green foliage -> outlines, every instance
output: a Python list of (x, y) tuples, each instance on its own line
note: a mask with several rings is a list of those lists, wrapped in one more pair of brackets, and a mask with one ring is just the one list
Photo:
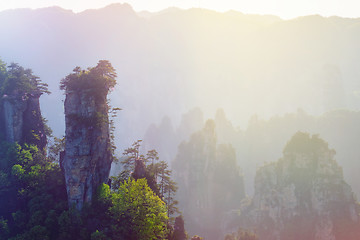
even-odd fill
[(175, 206), (179, 203), (175, 199), (175, 194), (177, 190), (176, 182), (171, 179), (171, 175), (172, 171), (169, 169), (168, 164), (164, 161), (160, 161), (156, 150), (152, 150), (148, 151), (146, 155), (140, 154), (140, 148), (142, 140), (139, 140), (133, 143), (132, 147), (125, 149), (123, 155), (127, 157), (121, 162), (124, 170), (116, 177), (112, 177), (112, 188), (117, 189), (121, 183), (125, 181), (130, 178), (138, 179), (142, 177), (136, 176), (137, 170), (136, 172), (137, 160), (144, 164), (145, 168), (145, 173), (143, 177), (146, 178), (148, 184), (152, 191), (156, 193), (166, 204), (168, 212), (168, 217), (169, 217), (176, 213), (179, 213), (178, 208)]
[(11, 174), (15, 176), (19, 179), (23, 178), (24, 176), (25, 171), (22, 167), (21, 165), (17, 164), (12, 167), (12, 171)]
[[(148, 152), (146, 156), (142, 155), (139, 150), (142, 140), (139, 140), (133, 143), (132, 147), (125, 149), (123, 155), (127, 157), (121, 162), (123, 167), (123, 171), (119, 175), (118, 177), (114, 178), (116, 185), (127, 180), (130, 177), (136, 179), (146, 178), (147, 182), (150, 187), (155, 193), (159, 195), (159, 188), (156, 181), (156, 171), (152, 166), (154, 165), (154, 161), (158, 161), (157, 152), (154, 150)], [(145, 165), (150, 162), (153, 164), (150, 166)]]
[(16, 63), (11, 63), (6, 70), (5, 63), (0, 60), (0, 92), (2, 96), (5, 94), (12, 94), (16, 92), (22, 94), (24, 101), (28, 96), (25, 94), (30, 94), (34, 92), (45, 93), (49, 94), (48, 85), (40, 81), (39, 77), (33, 75), (32, 69), (26, 69)]
[(111, 194), (111, 193), (109, 185), (105, 184), (101, 184), (103, 185), (99, 186), (99, 189), (97, 194), (97, 198), (101, 201), (106, 201), (107, 198), (108, 200)]
[[(178, 202), (175, 198), (175, 194), (178, 188), (176, 184), (176, 182), (171, 179), (171, 173), (172, 171), (168, 169), (168, 165), (166, 162), (162, 161), (153, 166), (156, 176), (158, 182), (158, 186), (160, 190), (160, 196), (164, 201), (166, 204), (168, 212), (168, 217), (172, 216), (174, 214), (179, 212), (178, 208), (175, 206), (179, 203)], [(152, 167), (152, 165), (149, 166)]]
[(9, 239), (54, 239), (59, 233), (59, 228), (58, 219), (61, 214), (67, 208), (65, 185), (63, 176), (58, 165), (53, 163), (35, 146), (31, 145), (27, 145), (21, 146), (17, 144), (0, 143), (0, 159), (7, 162), (6, 167), (2, 169), (0, 176), (1, 179), (0, 184), (2, 185), (0, 193), (0, 217), (3, 223), (7, 223), (7, 235)]
[[(152, 163), (147, 170), (146, 179), (131, 179), (119, 182), (116, 191), (111, 191), (109, 186), (105, 184), (101, 185), (95, 195), (91, 204), (84, 206), (82, 213), (68, 208), (64, 176), (58, 163), (59, 155), (64, 149), (65, 139), (53, 138), (53, 144), (49, 148), (48, 156), (35, 145), (27, 144), (33, 138), (39, 141), (41, 137), (39, 132), (29, 128), (29, 136), (25, 135), (23, 145), (11, 144), (4, 142), (0, 143), (0, 239), (20, 240), (45, 239), (92, 240), (111, 239), (164, 239), (169, 236), (168, 225), (168, 208), (158, 195), (156, 176), (164, 176), (171, 173), (163, 170), (168, 166), (155, 163), (158, 159), (156, 151), (150, 151), (143, 160)], [(83, 71), (77, 67), (72, 74), (62, 80), (61, 88), (68, 91), (84, 89), (89, 92), (93, 91), (97, 93), (95, 97), (100, 96), (99, 92), (106, 91), (114, 87), (116, 74), (110, 63), (106, 61), (100, 61), (96, 67)], [(35, 90), (40, 93), (47, 92), (46, 85), (42, 84), (37, 77), (32, 74), (31, 70), (25, 69), (16, 64), (12, 64), (6, 70), (6, 65), (0, 61), (0, 94), (19, 94), (25, 102)], [(93, 118), (87, 119), (90, 126), (107, 120), (107, 115), (96, 113)], [(28, 114), (38, 116), (38, 111), (33, 110)], [(111, 113), (115, 114), (120, 109), (114, 108)], [(138, 148), (130, 154), (137, 154)], [(148, 181), (152, 188), (147, 185)]]
[[(22, 139), (16, 139), (21, 144), (27, 143), (39, 146), (41, 149), (45, 147), (46, 143), (46, 136), (51, 135), (51, 130), (46, 124), (46, 120), (41, 115), (37, 101), (41, 94), (45, 93), (49, 94), (47, 84), (41, 82), (40, 78), (33, 74), (31, 69), (26, 69), (16, 63), (12, 63), (8, 66), (0, 60), (0, 112), (2, 113), (0, 119), (0, 128), (5, 128), (5, 120), (3, 111), (4, 109), (3, 103), (6, 101), (12, 105), (16, 105), (20, 104), (20, 106), (25, 107), (22, 111), (21, 115), (23, 118), (22, 135)], [(0, 131), (0, 140), (5, 140), (5, 131)]]
[[(168, 213), (168, 207), (157, 194), (159, 194), (156, 179), (170, 175), (171, 171), (165, 170), (168, 165), (155, 163), (158, 159), (156, 151), (150, 151), (143, 160), (152, 163), (146, 167), (146, 179), (131, 179), (119, 182), (115, 191), (111, 191), (109, 186), (105, 184), (101, 185), (93, 198), (93, 202), (85, 206), (82, 213), (68, 208), (64, 176), (58, 163), (59, 155), (64, 149), (65, 139), (53, 138), (53, 143), (49, 148), (48, 156), (35, 145), (27, 144), (32, 138), (40, 140), (40, 132), (30, 129), (29, 136), (25, 136), (21, 145), (0, 142), (0, 239), (22, 240), (43, 239), (67, 240), (138, 239), (164, 239), (169, 236)], [(96, 67), (83, 71), (78, 68), (61, 82), (61, 88), (67, 91), (83, 89), (96, 92), (107, 91), (115, 85), (116, 72), (108, 61), (100, 61)], [(24, 69), (16, 64), (11, 64), (6, 71), (6, 65), (0, 61), (0, 93), (7, 94), (20, 94), (25, 102), (33, 91), (47, 92), (46, 85), (42, 84), (36, 76), (32, 75), (31, 70)], [(96, 113), (92, 119), (88, 119), (91, 125), (107, 120), (107, 115)], [(28, 114), (38, 116), (38, 111), (33, 110)], [(166, 181), (162, 181), (162, 188), (166, 189)], [(115, 114), (119, 109), (114, 108), (111, 113)], [(130, 154), (137, 154), (138, 148)], [(148, 187), (148, 181), (152, 187)]]
[(135, 161), (138, 160), (145, 161), (144, 155), (141, 155), (139, 151), (139, 150), (142, 140), (138, 140), (131, 145), (133, 146), (124, 150), (123, 155), (127, 157), (121, 162), (124, 170), (122, 172), (119, 177), (121, 177), (121, 182), (123, 182), (127, 180), (135, 170)]
[(136, 239), (140, 240), (151, 239), (164, 239), (166, 235), (167, 211), (164, 202), (157, 196), (154, 193), (147, 184), (146, 179), (133, 180), (130, 179), (124, 182), (117, 191), (112, 194), (112, 206), (110, 210), (114, 224), (112, 227), (113, 234), (124, 236), (124, 239)]
[[(118, 190), (112, 191), (108, 185), (102, 184), (98, 189), (91, 205), (84, 206), (83, 210), (76, 218), (76, 212), (71, 212), (74, 210), (64, 211), (60, 215), (55, 222), (52, 218), (47, 221), (50, 225), (54, 222), (58, 227), (58, 239), (71, 239), (82, 240), (95, 239), (99, 240), (104, 239), (127, 239), (131, 240), (152, 239), (164, 239), (168, 234), (168, 230), (167, 225), (168, 221), (166, 205), (149, 187), (145, 179), (130, 179), (120, 184)], [(39, 214), (36, 219), (42, 218)]]
[(96, 67), (88, 68), (87, 70), (83, 70), (79, 67), (76, 67), (73, 72), (61, 80), (60, 87), (61, 90), (70, 91), (77, 91), (86, 89), (91, 90), (98, 92), (107, 91), (115, 86), (116, 82), (115, 78), (117, 77), (116, 71), (112, 66), (110, 62), (106, 60), (100, 60)]

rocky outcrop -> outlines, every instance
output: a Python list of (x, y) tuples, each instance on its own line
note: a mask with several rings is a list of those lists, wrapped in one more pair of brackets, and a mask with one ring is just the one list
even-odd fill
[(78, 210), (82, 209), (84, 204), (90, 204), (94, 194), (99, 186), (103, 183), (108, 183), (108, 179), (113, 158), (113, 145), (110, 139), (109, 119), (108, 117), (109, 107), (107, 103), (107, 95), (110, 89), (114, 88), (116, 81), (116, 73), (110, 62), (106, 60), (100, 60), (96, 66), (83, 71), (80, 67), (76, 67), (73, 72), (60, 81), (60, 89), (65, 90), (66, 98), (64, 103), (66, 128), (65, 133), (65, 153), (61, 154), (60, 164), (65, 176), (69, 207), (74, 207)]
[(274, 163), (268, 164), (258, 169), (255, 180), (255, 194), (251, 201), (241, 209), (240, 226), (244, 228), (255, 229), (260, 239), (265, 240), (304, 240), (336, 240), (345, 239), (349, 240), (360, 239), (359, 208), (350, 186), (344, 180), (341, 168), (334, 159), (335, 151), (329, 149), (326, 142), (316, 136), (311, 137), (304, 133), (297, 133), (288, 143), (285, 148), (283, 158)]
[(24, 110), (25, 111), (26, 107), (26, 103), (23, 101), (19, 101), (14, 97), (9, 97), (8, 95), (4, 95), (6, 96), (3, 96), (3, 107), (5, 131), (5, 140), (9, 142), (19, 142), (22, 138), (23, 115)]
[(20, 144), (26, 143), (31, 144), (35, 144), (42, 150), (46, 147), (47, 141), (45, 130), (45, 126), (42, 117), (40, 109), (39, 99), (42, 94), (38, 91), (34, 91), (30, 93), (23, 93), (15, 92), (9, 95), (5, 94), (2, 97), (2, 124), (4, 127), (4, 140), (10, 142), (16, 142)]
[(75, 205), (76, 209), (80, 210), (85, 203), (90, 203), (93, 196), (98, 186), (102, 183), (107, 183), (112, 161), (112, 157), (109, 133), (108, 107), (107, 102), (107, 92), (103, 94), (99, 94), (90, 89), (86, 90), (70, 91), (66, 92), (65, 108), (66, 124), (66, 141), (64, 158), (62, 164), (65, 174), (69, 205), (71, 206)]
[(241, 199), (245, 196), (243, 178), (239, 168), (236, 163), (236, 158), (235, 151), (231, 145), (227, 144), (217, 144), (217, 140), (214, 121), (210, 120), (206, 122), (204, 129), (193, 134), (188, 142), (184, 142), (180, 144), (176, 158), (172, 165), (175, 180), (178, 184), (179, 188), (177, 194), (177, 198), (179, 201), (179, 208), (183, 214), (186, 228), (190, 235), (199, 234), (209, 240), (216, 240), (221, 237), (220, 228), (222, 219), (228, 211), (239, 208)]

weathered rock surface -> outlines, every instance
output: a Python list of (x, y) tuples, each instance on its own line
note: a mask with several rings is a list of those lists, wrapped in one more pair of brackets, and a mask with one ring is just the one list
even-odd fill
[(37, 145), (40, 149), (44, 149), (46, 145), (47, 141), (45, 132), (45, 128), (42, 117), (40, 107), (39, 100), (41, 93), (37, 91), (34, 91), (30, 93), (16, 93), (9, 95), (4, 95), (2, 98), (2, 118), (1, 122), (4, 127), (4, 140), (10, 142), (16, 142), (21, 144), (25, 142)]
[(65, 152), (62, 164), (65, 174), (69, 204), (71, 206), (75, 205), (76, 208), (80, 210), (84, 203), (90, 203), (93, 195), (100, 184), (107, 183), (109, 175), (112, 159), (109, 131), (108, 108), (106, 94), (95, 94), (94, 90), (79, 90), (77, 91), (67, 91), (65, 103), (66, 129), (66, 141)]
[(266, 240), (304, 240), (337, 240), (344, 239), (351, 240), (360, 239), (359, 208), (350, 186), (344, 181), (342, 170), (334, 159), (335, 151), (328, 149), (327, 143), (316, 136), (309, 137), (309, 135), (302, 133), (297, 133), (285, 147), (283, 158), (274, 163), (268, 164), (258, 169), (255, 180), (255, 194), (251, 201), (241, 209), (240, 226), (244, 228), (256, 229), (259, 239)]

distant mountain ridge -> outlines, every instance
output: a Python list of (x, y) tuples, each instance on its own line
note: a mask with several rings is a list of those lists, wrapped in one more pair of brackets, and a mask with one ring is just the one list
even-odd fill
[[(151, 123), (159, 123), (165, 114), (176, 122), (180, 120), (181, 114), (196, 106), (203, 109), (206, 117), (211, 115), (221, 106), (227, 113), (234, 124), (245, 126), (250, 116), (255, 113), (266, 118), (278, 114), (295, 111), (300, 107), (311, 114), (320, 114), (335, 107), (325, 103), (329, 98), (344, 103), (339, 107), (354, 110), (360, 110), (360, 87), (358, 80), (360, 73), (357, 64), (360, 60), (360, 48), (358, 44), (360, 36), (360, 19), (347, 19), (336, 17), (307, 16), (285, 21), (273, 16), (263, 16), (247, 15), (232, 11), (224, 13), (201, 9), (192, 9), (186, 10), (176, 9), (149, 14), (145, 18), (141, 13), (137, 13), (127, 4), (114, 4), (107, 7), (76, 13), (56, 7), (33, 10), (27, 9), (11, 10), (0, 12), (0, 30), (2, 34), (0, 41), (0, 57), (6, 62), (14, 61), (34, 70), (49, 86), (53, 93), (42, 100), (44, 114), (57, 136), (64, 133), (64, 118), (61, 100), (63, 95), (57, 90), (60, 79), (70, 73), (74, 66), (87, 67), (93, 65), (100, 59), (109, 59), (119, 73), (119, 84), (112, 96), (113, 104), (124, 109), (117, 120), (118, 145), (124, 147), (144, 135), (147, 128)], [(330, 77), (337, 87), (329, 87), (325, 65), (332, 65), (340, 74)]]

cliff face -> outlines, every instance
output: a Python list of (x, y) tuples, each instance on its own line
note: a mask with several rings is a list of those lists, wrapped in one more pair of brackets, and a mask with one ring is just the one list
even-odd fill
[(4, 128), (4, 140), (10, 142), (17, 142), (20, 144), (27, 143), (31, 143), (37, 145), (40, 149), (44, 149), (46, 145), (47, 141), (45, 131), (45, 127), (42, 118), (40, 108), (39, 100), (41, 93), (37, 91), (34, 91), (30, 93), (15, 93), (8, 95), (4, 94), (2, 98), (2, 124)]
[(19, 142), (22, 138), (23, 115), (24, 112), (26, 108), (26, 103), (14, 97), (5, 96), (4, 98), (3, 96), (3, 113), (5, 129), (5, 140), (9, 142)]
[(112, 160), (109, 132), (108, 107), (106, 100), (106, 94), (95, 94), (90, 90), (80, 90), (78, 91), (67, 91), (65, 100), (66, 140), (65, 153), (62, 165), (64, 169), (68, 195), (69, 204), (71, 207), (74, 203), (77, 209), (81, 209), (84, 203), (90, 203), (93, 195), (98, 187), (101, 183), (106, 183), (108, 179)]
[(64, 172), (66, 184), (69, 206), (81, 210), (85, 202), (91, 204), (92, 198), (100, 184), (107, 183), (111, 165), (113, 159), (112, 152), (113, 151), (110, 139), (109, 121), (108, 116), (109, 107), (107, 103), (107, 95), (110, 89), (114, 87), (116, 83), (116, 73), (110, 62), (105, 60), (100, 60), (96, 66), (83, 71), (80, 67), (76, 67), (73, 72), (60, 81), (60, 88), (66, 92), (65, 107), (65, 121), (66, 125), (65, 136), (65, 152), (61, 155), (60, 164)]
[(244, 189), (243, 178), (236, 163), (236, 159), (235, 152), (231, 145), (218, 145), (215, 130), (215, 125), (213, 121), (208, 121), (203, 130), (192, 135), (191, 139), (187, 142), (183, 142), (179, 147), (177, 156), (172, 166), (174, 173), (175, 180), (178, 184), (179, 188), (177, 194), (177, 198), (179, 201), (179, 207), (183, 214), (187, 230), (191, 235), (198, 234), (209, 240), (221, 238), (220, 227), (221, 221), (227, 212), (240, 207), (240, 202), (244, 195)]
[[(344, 181), (342, 170), (334, 159), (335, 151), (327, 149), (327, 144), (315, 136), (309, 138), (299, 132), (288, 144), (284, 151), (284, 157), (277, 162), (269, 164), (258, 169), (255, 180), (255, 193), (251, 202), (241, 210), (240, 221), (242, 227), (256, 229), (259, 239), (268, 240), (280, 240), (295, 239), (320, 240), (359, 239), (360, 235), (359, 214), (359, 207), (349, 185)], [(306, 143), (299, 144), (295, 141), (301, 138)], [(305, 145), (311, 146), (310, 151)]]

